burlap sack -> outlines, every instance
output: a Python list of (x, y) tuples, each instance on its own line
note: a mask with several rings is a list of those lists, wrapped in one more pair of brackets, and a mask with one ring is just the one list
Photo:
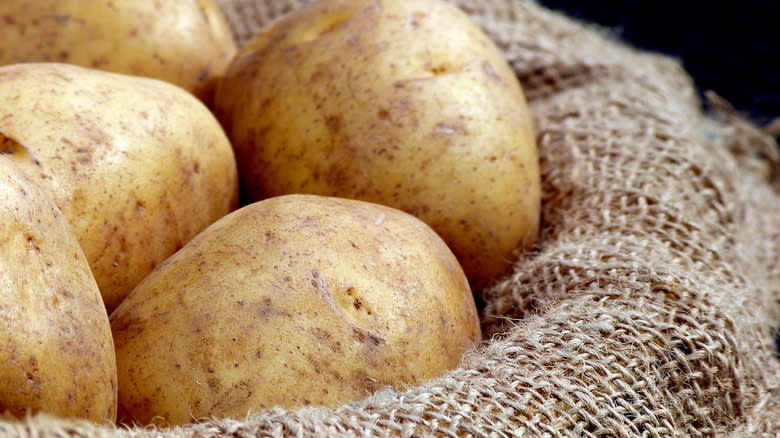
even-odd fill
[[(535, 117), (544, 181), (543, 235), (538, 248), (516, 265), (514, 273), (489, 290), (483, 325), (492, 338), (448, 375), (416, 388), (383, 391), (362, 402), (337, 409), (269, 410), (243, 420), (220, 420), (167, 430), (117, 429), (80, 422), (65, 422), (42, 416), (0, 423), (1, 436), (150, 436), (169, 438), (191, 436), (418, 436), (639, 437), (780, 436), (780, 366), (771, 339), (780, 321), (780, 192), (776, 179), (777, 157), (774, 139), (724, 109), (718, 117), (703, 116), (691, 81), (674, 60), (625, 48), (603, 33), (522, 0), (461, 0), (457, 2), (498, 42), (522, 81)], [(263, 24), (295, 7), (295, 0), (221, 0), (240, 40), (245, 41)]]

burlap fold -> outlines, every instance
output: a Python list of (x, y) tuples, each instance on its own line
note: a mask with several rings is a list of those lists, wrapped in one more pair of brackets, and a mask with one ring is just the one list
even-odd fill
[[(780, 322), (780, 194), (777, 182), (777, 145), (769, 135), (729, 111), (716, 97), (712, 99), (718, 112), (704, 115), (690, 79), (675, 60), (626, 48), (602, 31), (521, 0), (460, 0), (456, 1), (497, 42), (521, 79), (534, 115), (543, 171), (543, 231), (538, 247), (518, 261), (513, 273), (488, 290), (483, 322), (488, 338), (481, 349), (468, 355), (458, 369), (419, 387), (383, 391), (359, 403), (335, 409), (267, 410), (243, 420), (218, 420), (166, 430), (120, 429), (41, 416), (0, 424), (2, 436), (153, 436), (166, 437), (203, 436), (350, 436), (707, 437), (780, 436), (780, 364), (773, 346), (773, 334)], [(220, 0), (240, 42), (245, 42), (263, 25), (301, 3), (293, 0)]]

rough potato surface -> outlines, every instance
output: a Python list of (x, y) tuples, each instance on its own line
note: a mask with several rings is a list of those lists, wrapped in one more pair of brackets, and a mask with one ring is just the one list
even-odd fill
[(334, 0), (313, 2), (280, 19), (243, 47), (218, 85), (214, 108), (236, 150), (244, 190), (255, 200), (290, 193), (309, 193), (357, 199), (388, 205), (417, 216), (436, 230), (453, 250), (476, 289), (485, 286), (509, 269), (517, 251), (530, 249), (537, 238), (540, 216), (540, 179), (535, 137), (522, 89), (510, 67), (490, 39), (465, 14), (452, 5), (440, 0)]
[(110, 312), (142, 278), (205, 227), (236, 208), (238, 200), (238, 177), (232, 149), (218, 122), (204, 105), (189, 93), (162, 81), (103, 72), (70, 65), (53, 63), (32, 63), (0, 67), (0, 133), (21, 147), (10, 155), (17, 165), (50, 192), (70, 223), (85, 254)]
[(127, 419), (143, 423), (178, 424), (209, 416), (241, 418), (251, 411), (277, 406), (336, 405), (356, 401), (390, 384), (400, 388), (435, 377), (458, 365), (461, 355), (480, 341), (480, 328), (476, 309), (465, 275), (449, 249), (429, 227), (411, 215), (386, 207), (358, 201), (305, 195), (287, 195), (251, 204), (216, 222), (146, 278), (110, 316), (117, 349), (120, 389), (120, 410)]
[(210, 101), (216, 80), (223, 72), (236, 52), (236, 43), (217, 3), (213, 0), (94, 0), (87, 2), (80, 0), (29, 0), (17, 1), (5, 0), (0, 3), (0, 20), (3, 36), (0, 40), (0, 66), (26, 62), (59, 62), (118, 73), (155, 78), (175, 84), (191, 92), (206, 102)]
[(65, 217), (48, 194), (18, 168), (7, 156), (24, 153), (23, 148), (0, 133), (0, 268), (0, 410), (22, 418), (28, 413), (43, 412), (59, 416), (113, 422), (117, 411), (117, 382), (115, 356), (108, 318), (98, 288), (82, 251)]

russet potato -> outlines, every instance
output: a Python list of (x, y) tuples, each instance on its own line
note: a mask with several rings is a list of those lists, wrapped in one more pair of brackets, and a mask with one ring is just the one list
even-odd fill
[(23, 417), (28, 414), (42, 412), (63, 417), (87, 419), (98, 422), (114, 422), (117, 409), (117, 372), (109, 320), (96, 283), (85, 257), (65, 217), (48, 194), (6, 157), (7, 153), (16, 153), (24, 147), (0, 135), (0, 413)]
[(492, 41), (461, 10), (441, 0), (333, 0), (311, 2), (272, 24), (242, 48), (217, 86), (214, 108), (236, 151), (243, 188), (252, 200), (289, 193), (310, 193), (366, 200), (391, 206), (419, 217), (440, 234), (456, 254), (475, 288), (484, 287), (510, 267), (517, 251), (530, 248), (536, 238), (540, 216), (540, 179), (535, 139), (524, 95), (515, 75)]
[(110, 316), (117, 351), (120, 419), (162, 425), (182, 424), (203, 417), (240, 418), (263, 408), (314, 405), (334, 406), (358, 400), (388, 385), (401, 388), (438, 376), (457, 365), (463, 353), (477, 345), (481, 337), (478, 316), (468, 282), (454, 255), (435, 232), (415, 217), (388, 207), (360, 201), (310, 195), (286, 195), (252, 203), (217, 221), (150, 274)]
[(180, 88), (162, 81), (111, 73), (58, 63), (31, 63), (0, 67), (0, 135), (22, 146), (5, 154), (50, 192), (70, 223), (85, 253), (109, 311), (149, 272), (209, 224), (236, 208), (238, 201), (238, 186), (236, 166), (231, 146), (219, 124), (202, 102)]
[(0, 4), (0, 24), (2, 31), (0, 42), (0, 65), (28, 62), (60, 62), (119, 73), (157, 78), (181, 86), (206, 101), (210, 100), (215, 80), (224, 70), (236, 51), (236, 44), (224, 16), (215, 0), (90, 0), (2, 0)]

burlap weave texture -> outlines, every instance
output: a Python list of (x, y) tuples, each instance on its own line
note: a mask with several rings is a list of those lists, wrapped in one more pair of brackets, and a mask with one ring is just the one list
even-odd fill
[[(780, 323), (780, 199), (774, 139), (725, 110), (717, 117), (703, 114), (691, 80), (674, 60), (626, 48), (602, 32), (521, 0), (457, 0), (499, 45), (522, 81), (535, 121), (543, 174), (543, 232), (537, 249), (521, 258), (512, 274), (488, 290), (483, 320), (488, 338), (482, 349), (467, 356), (459, 368), (420, 387), (383, 391), (364, 401), (336, 409), (269, 410), (243, 420), (220, 420), (166, 430), (121, 429), (35, 417), (22, 422), (0, 423), (0, 434), (7, 436), (295, 436), (353, 436), (712, 437), (780, 436), (780, 363), (772, 346), (772, 334)], [(220, 0), (240, 42), (245, 42), (263, 25), (303, 3), (292, 0)]]

